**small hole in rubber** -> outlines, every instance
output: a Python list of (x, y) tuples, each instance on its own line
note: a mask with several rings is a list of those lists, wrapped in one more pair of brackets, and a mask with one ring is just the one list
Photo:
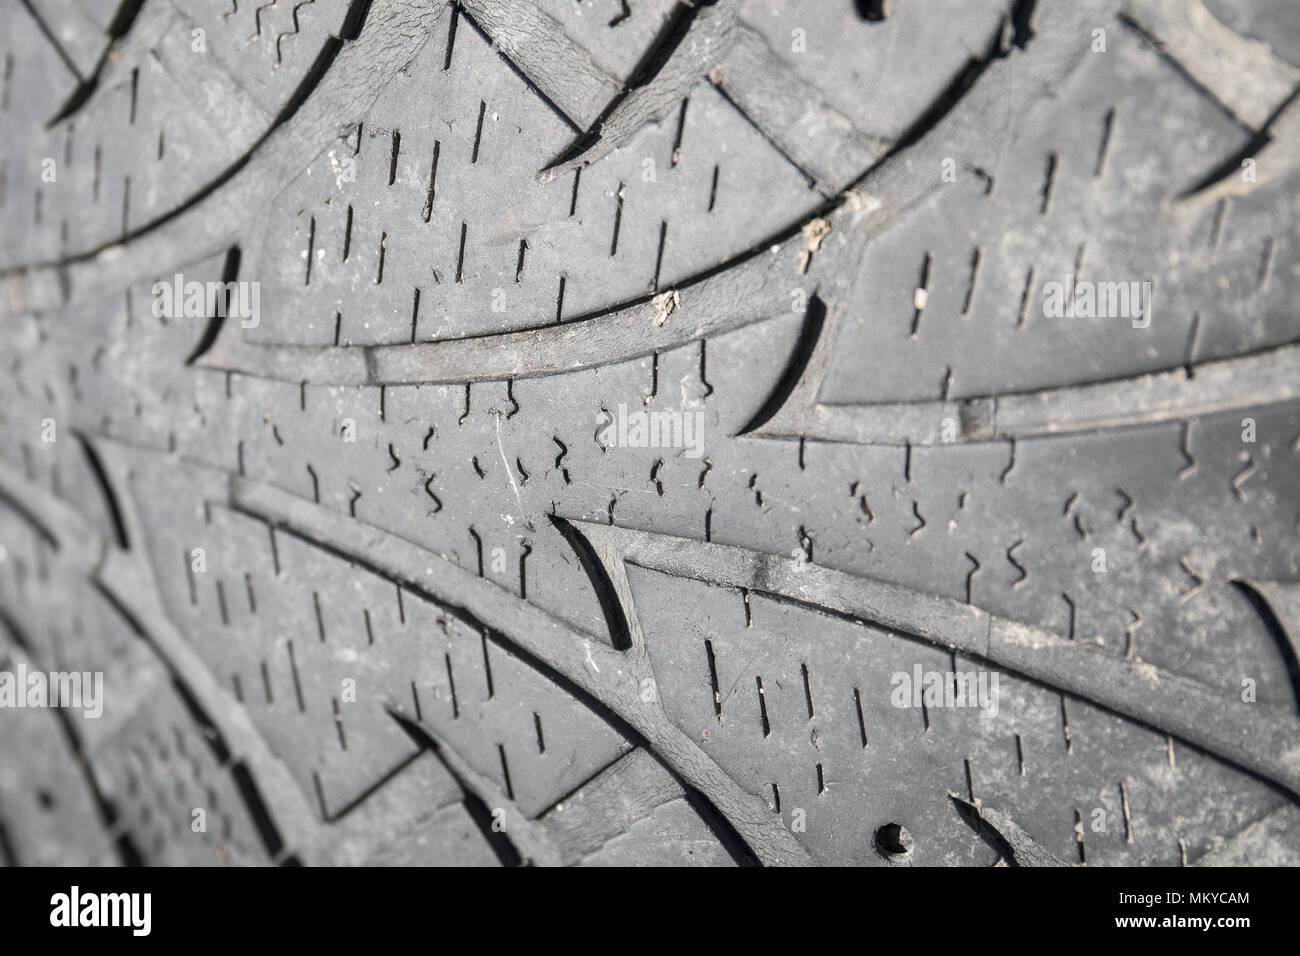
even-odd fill
[(892, 823), (881, 826), (876, 832), (875, 839), (876, 847), (881, 854), (887, 857), (899, 857), (909, 854), (914, 846), (913, 838), (907, 829), (899, 824)]
[(877, 22), (886, 19), (885, 0), (854, 0), (854, 5), (859, 18), (871, 22)]

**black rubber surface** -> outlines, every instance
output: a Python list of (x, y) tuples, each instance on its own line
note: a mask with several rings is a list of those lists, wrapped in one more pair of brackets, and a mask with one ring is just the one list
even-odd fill
[(460, 0), (0, 0), (0, 670), (103, 672), (103, 713), (6, 705), (0, 684), (0, 860), (15, 864), (1187, 865), (1300, 863), (1300, 269), (1298, 263), (1300, 23), (1287, 0), (816, 0)]

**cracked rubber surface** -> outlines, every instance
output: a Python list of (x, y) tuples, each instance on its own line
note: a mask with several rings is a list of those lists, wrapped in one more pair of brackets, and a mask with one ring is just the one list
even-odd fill
[[(1006, 0), (799, 4), (789, 0), (464, 0), (460, 4), (327, 0), (0, 0), (0, 323), (0, 669), (103, 671), (105, 713), (0, 707), (0, 859), (12, 864), (731, 865), (1275, 865), (1300, 863), (1300, 334), (1297, 257), (1300, 37), (1288, 3)], [(1047, 282), (1149, 282), (1145, 315), (1055, 318), (1045, 308)], [(156, 282), (256, 283), (255, 324), (207, 293), (193, 314), (158, 315)], [(642, 412), (685, 415), (679, 441), (650, 446), (617, 424)], [(995, 689), (980, 707), (943, 697), (956, 673)], [(939, 696), (897, 690), (915, 674), (934, 675)]]

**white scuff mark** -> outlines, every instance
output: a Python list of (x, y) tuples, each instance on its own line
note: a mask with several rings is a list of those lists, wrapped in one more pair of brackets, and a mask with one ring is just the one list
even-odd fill
[(845, 195), (845, 210), (851, 214), (851, 226), (856, 227), (864, 218), (882, 207), (882, 200), (864, 191), (847, 191)]
[(586, 661), (595, 672), (599, 674), (599, 668), (595, 661), (591, 651), (590, 642), (585, 640), (584, 641), (584, 649), (586, 657)]
[(508, 477), (521, 514), (523, 511), (522, 501), (519, 489), (505, 454), (501, 436), (500, 423), (501, 425), (501, 412), (496, 412), (496, 432), (498, 447), (502, 462)]

